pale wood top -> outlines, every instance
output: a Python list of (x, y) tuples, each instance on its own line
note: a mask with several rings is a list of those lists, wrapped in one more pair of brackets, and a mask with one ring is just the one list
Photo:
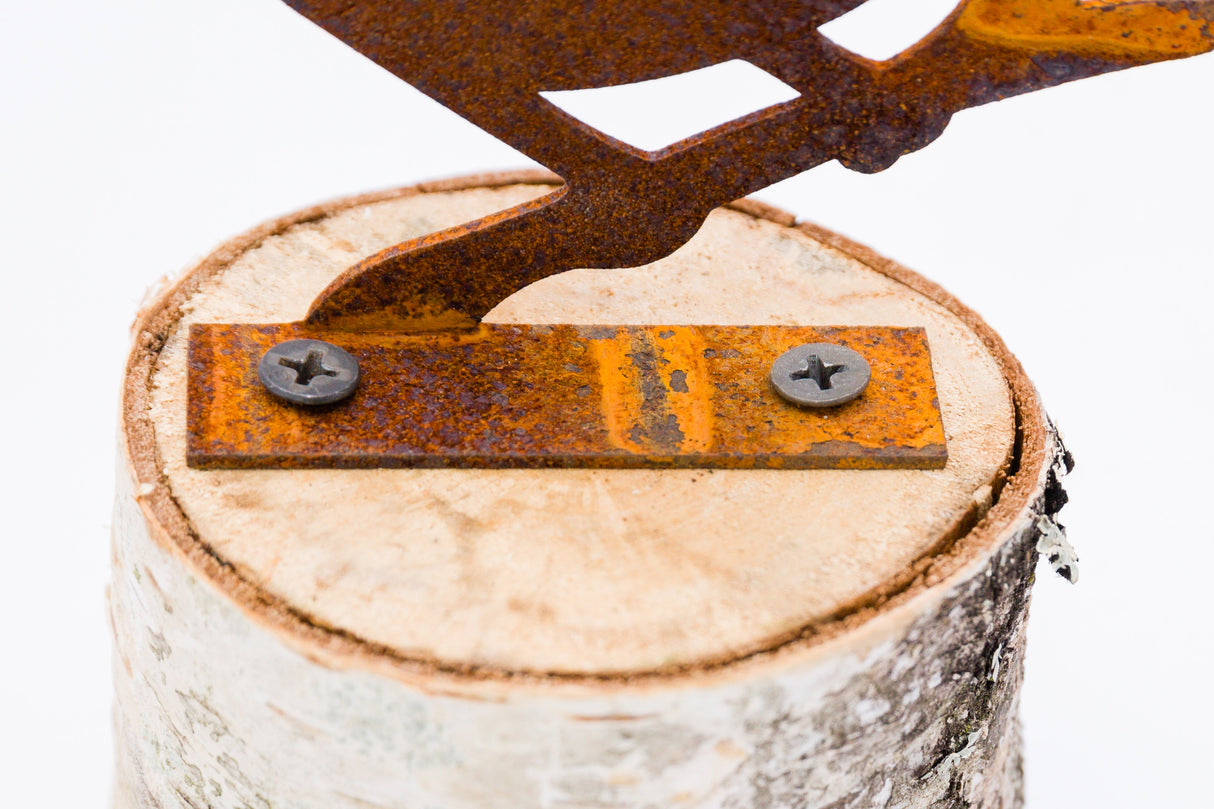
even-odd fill
[(784, 324), (926, 326), (951, 455), (941, 471), (584, 471), (554, 470), (196, 471), (185, 466), (185, 327), (191, 322), (284, 322), (298, 319), (326, 283), (356, 259), (396, 242), (505, 208), (547, 190), (540, 185), (415, 194), (361, 205), (288, 228), (216, 266), (214, 258), (161, 352), (153, 376), (151, 418), (165, 479), (199, 540), (269, 601), (403, 657), (463, 667), (536, 672), (632, 672), (716, 663), (771, 645), (837, 613), (867, 603), (979, 510), (1008, 460), (1014, 437), (1013, 406), (1000, 366), (968, 324), (943, 306), (792, 227), (731, 210), (716, 211), (693, 242), (660, 263), (630, 270), (581, 270), (535, 284), (498, 307), (488, 319), (501, 322)]

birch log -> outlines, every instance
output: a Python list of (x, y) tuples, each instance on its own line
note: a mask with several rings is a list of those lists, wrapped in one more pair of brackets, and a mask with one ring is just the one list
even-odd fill
[(489, 315), (498, 322), (786, 324), (924, 326), (929, 337), (951, 460), (938, 471), (471, 470), (196, 471), (185, 466), (185, 332), (191, 322), (284, 322), (298, 319), (329, 280), (355, 260), (398, 241), (508, 207), (550, 189), (539, 175), (464, 180), (346, 200), (269, 224), (225, 246), (155, 297), (140, 317), (126, 380), (111, 596), (116, 648), (117, 808), (395, 809), (925, 807), (1017, 807), (1022, 801), (1017, 711), (1027, 606), (1040, 535), (1054, 536), (1059, 449), (1030, 384), (997, 337), (972, 313), (936, 286), (855, 244), (752, 202), (717, 211), (691, 243), (664, 261), (631, 270), (570, 272), (526, 288)]

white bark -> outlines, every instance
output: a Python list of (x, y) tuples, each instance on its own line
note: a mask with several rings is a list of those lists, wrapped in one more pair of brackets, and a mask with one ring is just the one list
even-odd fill
[(1024, 624), (1036, 552), (1040, 505), (1028, 511), (995, 553), (901, 607), (797, 659), (753, 663), (735, 672), (611, 686), (476, 682), (425, 688), (371, 671), (330, 668), (301, 654), (236, 608), (178, 557), (149, 536), (145, 516), (127, 487), (119, 494), (112, 607), (119, 651), (116, 667), (120, 795), (115, 809), (186, 807), (328, 809), (493, 809), (687, 806), (699, 809), (791, 809), (795, 807), (1018, 807), (1021, 801), (1020, 744), (1016, 715), (1024, 651)]

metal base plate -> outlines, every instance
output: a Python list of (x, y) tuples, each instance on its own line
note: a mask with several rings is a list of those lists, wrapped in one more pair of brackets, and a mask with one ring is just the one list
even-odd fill
[[(189, 352), (188, 465), (197, 468), (553, 467), (636, 468), (798, 468), (931, 469), (944, 467), (947, 453), (926, 335), (922, 329), (881, 327), (482, 325), (474, 331), (421, 334), (321, 332), (298, 325), (203, 324), (191, 327)], [(339, 345), (355, 357), (362, 369), (359, 387), (347, 401), (318, 408), (297, 407), (271, 396), (258, 380), (257, 365), (264, 352), (284, 340), (313, 338)], [(772, 388), (768, 373), (775, 357), (803, 343), (836, 343), (859, 351), (870, 364), (872, 380), (860, 398), (832, 409), (803, 408), (783, 400)]]

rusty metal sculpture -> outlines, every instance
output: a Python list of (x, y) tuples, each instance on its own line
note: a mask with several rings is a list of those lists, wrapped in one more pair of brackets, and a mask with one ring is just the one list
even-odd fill
[[(818, 27), (861, 4), (861, 0), (618, 0), (609, 4), (587, 0), (488, 0), (466, 5), (436, 0), (286, 0), (287, 4), (407, 82), (559, 174), (566, 185), (540, 199), (471, 223), (388, 248), (348, 269), (317, 298), (301, 324), (220, 331), (200, 326), (192, 340), (196, 371), (191, 378), (191, 462), (205, 466), (508, 464), (512, 465), (649, 465), (880, 466), (943, 463), (943, 431), (932, 428), (923, 443), (882, 460), (866, 449), (772, 456), (770, 445), (707, 454), (680, 441), (594, 443), (536, 455), (538, 443), (503, 448), (484, 442), (464, 454), (420, 440), (394, 455), (351, 444), (287, 448), (248, 445), (249, 425), (285, 408), (265, 396), (219, 396), (214, 357), (291, 337), (380, 333), (399, 341), (416, 333), (456, 351), (457, 333), (476, 329), (485, 341), (516, 339), (480, 326), (480, 319), (501, 300), (538, 279), (575, 267), (633, 267), (668, 255), (691, 238), (713, 208), (831, 159), (865, 172), (879, 171), (939, 136), (955, 111), (1113, 70), (1206, 52), (1214, 48), (1214, 0), (964, 0), (938, 28), (914, 47), (885, 62), (873, 62), (841, 48), (818, 33)], [(771, 73), (802, 94), (797, 97), (654, 152), (642, 152), (576, 120), (541, 97), (540, 92), (615, 85), (680, 73), (739, 58)], [(229, 369), (233, 389), (256, 384), (244, 369)], [(396, 417), (401, 435), (416, 434), (419, 426), (408, 413)], [(766, 391), (754, 395), (757, 408), (786, 407)], [(768, 344), (792, 345), (768, 333)]]
[[(290, 6), (426, 94), (561, 175), (567, 185), (552, 195), (499, 215), (401, 245), (368, 258), (337, 279), (315, 302), (305, 322), (336, 330), (470, 327), (506, 296), (539, 279), (573, 267), (632, 267), (664, 257), (690, 239), (713, 208), (832, 159), (859, 171), (876, 172), (935, 139), (958, 110), (1093, 75), (1206, 51), (1214, 47), (1214, 3), (1207, 0), (968, 0), (919, 45), (887, 62), (872, 62), (832, 44), (816, 28), (861, 4), (861, 0), (614, 0), (486, 0), (462, 7), (442, 0), (286, 0)], [(801, 97), (691, 138), (656, 153), (645, 153), (606, 137), (541, 98), (540, 92), (637, 82), (696, 69), (732, 59), (747, 60), (801, 92)]]

